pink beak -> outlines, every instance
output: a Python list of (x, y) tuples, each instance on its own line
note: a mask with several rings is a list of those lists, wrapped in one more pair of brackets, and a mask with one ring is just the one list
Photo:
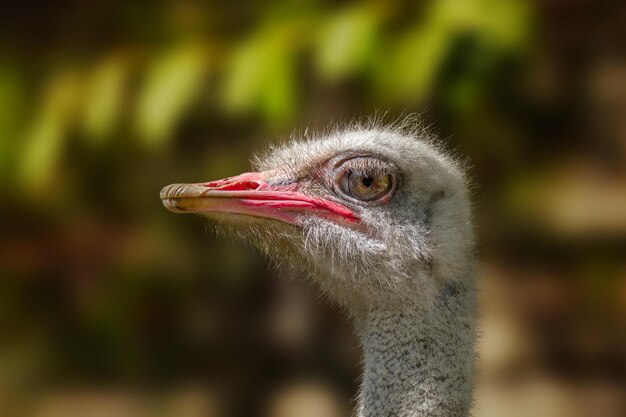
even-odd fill
[(245, 215), (273, 219), (292, 224), (296, 224), (296, 220), (303, 215), (312, 215), (325, 218), (346, 224), (359, 223), (359, 217), (350, 209), (337, 203), (323, 199), (309, 197), (298, 190), (298, 183), (283, 185), (271, 185), (267, 183), (268, 173), (261, 172), (257, 173), (252, 172), (220, 180), (204, 183), (168, 185), (161, 190), (160, 195), (165, 207), (172, 212), (193, 213), (215, 212)]

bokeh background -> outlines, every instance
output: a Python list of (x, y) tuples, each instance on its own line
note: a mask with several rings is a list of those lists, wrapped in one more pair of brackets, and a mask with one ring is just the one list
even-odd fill
[(360, 350), (344, 314), (303, 281), (280, 276), (263, 258), (241, 243), (215, 238), (201, 218), (171, 215), (161, 205), (157, 194), (163, 185), (225, 177), (247, 170), (249, 155), (302, 130), (377, 115), (389, 121), (416, 111), (453, 151), (471, 160), (480, 244), (481, 330), (475, 416), (626, 416), (626, 4), (621, 1), (568, 0), (298, 1), (61, 1), (3, 1), (0, 6), (0, 410), (2, 416), (197, 416), (322, 417), (349, 416), (358, 384)]

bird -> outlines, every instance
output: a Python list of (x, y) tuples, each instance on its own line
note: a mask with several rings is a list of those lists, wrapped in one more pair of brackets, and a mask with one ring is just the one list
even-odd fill
[(242, 236), (272, 259), (305, 272), (322, 290), (343, 307), (352, 321), (362, 348), (363, 363), (356, 413), (359, 417), (468, 417), (471, 408), (474, 374), (476, 327), (475, 242), (469, 181), (464, 163), (444, 149), (444, 145), (419, 122), (405, 120), (397, 123), (355, 122), (292, 138), (284, 144), (273, 146), (252, 159), (253, 171), (223, 179), (191, 184), (172, 184), (161, 189), (160, 197), (165, 207), (172, 212), (200, 214), (232, 234)]

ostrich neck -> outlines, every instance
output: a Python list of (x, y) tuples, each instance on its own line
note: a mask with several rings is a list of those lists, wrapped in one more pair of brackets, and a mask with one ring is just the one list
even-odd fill
[(468, 415), (471, 399), (474, 350), (474, 288), (452, 286), (445, 284), (432, 308), (426, 311), (407, 311), (371, 309), (362, 318), (359, 331), (364, 353), (364, 378), (360, 396), (359, 417), (463, 417)]

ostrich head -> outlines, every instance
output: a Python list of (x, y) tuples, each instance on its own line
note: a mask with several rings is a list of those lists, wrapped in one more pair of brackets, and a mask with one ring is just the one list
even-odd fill
[(307, 270), (326, 292), (342, 304), (354, 319), (363, 348), (364, 373), (359, 402), (359, 416), (467, 416), (471, 399), (475, 325), (472, 257), (473, 235), (465, 181), (459, 166), (435, 145), (425, 134), (396, 127), (369, 126), (350, 128), (286, 144), (255, 160), (256, 171), (220, 180), (194, 184), (172, 184), (161, 191), (162, 202), (170, 211), (199, 213), (249, 240), (279, 262), (287, 260), (296, 268)]
[(469, 206), (464, 178), (457, 164), (443, 153), (421, 132), (411, 132), (395, 127), (356, 127), (289, 143), (254, 159), (255, 171), (220, 180), (194, 184), (174, 184), (164, 188), (160, 193), (165, 207), (174, 212), (199, 213), (247, 238), (279, 263), (289, 259), (294, 267), (307, 269), (318, 283), (332, 296), (354, 313), (373, 307), (395, 309), (419, 307), (428, 308), (443, 284), (461, 281), (470, 261), (468, 248), (471, 244), (472, 234), (469, 218)]

